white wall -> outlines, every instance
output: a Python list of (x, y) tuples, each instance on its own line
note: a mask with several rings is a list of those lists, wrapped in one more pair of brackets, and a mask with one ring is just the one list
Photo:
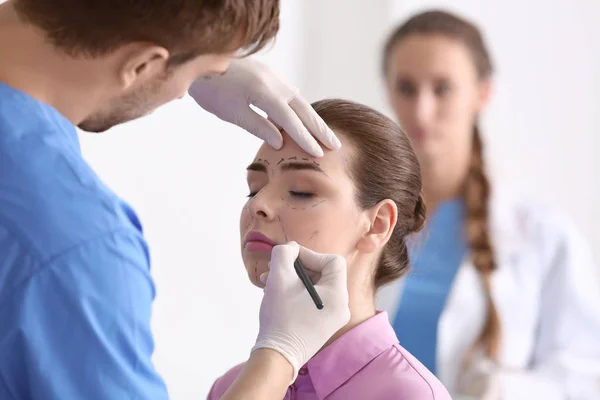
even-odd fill
[[(151, 249), (158, 296), (155, 304), (153, 325), (157, 343), (156, 360), (174, 399), (203, 399), (214, 378), (236, 363), (245, 359), (255, 339), (260, 292), (247, 281), (239, 253), (238, 218), (246, 193), (244, 169), (258, 147), (258, 140), (198, 109), (188, 97), (163, 108), (150, 117), (119, 127), (104, 135), (81, 135), (84, 154), (105, 181), (137, 210), (144, 226)], [(553, 3), (541, 0), (490, 2), (471, 0), (445, 1), (476, 20), (485, 30), (498, 66), (497, 93), (484, 122), (495, 175), (543, 195), (569, 211), (596, 247), (600, 244), (599, 212), (595, 206), (600, 201), (598, 142), (595, 131), (600, 122), (600, 24), (600, 2), (576, 0)], [(301, 89), (309, 100), (335, 96), (351, 98), (386, 111), (379, 73), (379, 47), (390, 27), (418, 8), (435, 3), (425, 0), (384, 1), (342, 0), (283, 0), (282, 31), (273, 50), (264, 58)]]

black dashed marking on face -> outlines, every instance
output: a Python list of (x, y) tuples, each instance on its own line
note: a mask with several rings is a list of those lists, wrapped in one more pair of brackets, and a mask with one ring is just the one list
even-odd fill
[(314, 208), (326, 201), (324, 198), (323, 200), (322, 200), (315, 204), (310, 207), (313, 208)]
[(249, 208), (250, 202), (252, 201), (252, 197), (246, 204), (245, 207), (246, 211), (251, 219), (254, 220), (255, 218), (255, 217), (250, 210), (250, 206)]
[(282, 221), (280, 216), (278, 216), (278, 220), (280, 224), (284, 237), (286, 242), (288, 242), (288, 238), (285, 232)]
[(284, 158), (280, 158), (282, 159), (276, 164), (278, 165), (285, 161)]
[(309, 207), (295, 207), (291, 205), (282, 197), (279, 198), (284, 202), (284, 203), (286, 206), (293, 210), (305, 210)]

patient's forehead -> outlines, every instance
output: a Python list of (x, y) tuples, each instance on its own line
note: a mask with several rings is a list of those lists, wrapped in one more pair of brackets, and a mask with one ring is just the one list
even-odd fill
[(309, 161), (318, 163), (323, 171), (339, 172), (346, 173), (346, 165), (349, 153), (353, 148), (351, 144), (345, 141), (343, 137), (338, 135), (343, 145), (341, 149), (334, 151), (324, 148), (324, 156), (320, 157), (314, 157), (304, 151), (296, 142), (291, 139), (287, 133), (283, 132), (283, 145), (281, 149), (277, 150), (265, 143), (261, 146), (256, 155), (255, 160), (267, 160), (269, 164), (280, 162), (282, 159), (287, 162), (291, 157), (293, 161)]

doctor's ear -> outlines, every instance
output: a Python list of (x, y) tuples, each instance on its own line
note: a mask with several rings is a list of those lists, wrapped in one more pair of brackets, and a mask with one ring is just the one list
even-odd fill
[(123, 89), (128, 89), (134, 86), (141, 86), (146, 82), (164, 75), (168, 67), (169, 51), (163, 47), (148, 43), (141, 43), (132, 43), (122, 47), (118, 50), (119, 54), (117, 59), (118, 65), (117, 73), (118, 73), (119, 82)]
[(358, 242), (356, 248), (360, 251), (366, 253), (370, 253), (378, 250), (384, 247), (389, 240), (397, 223), (398, 213), (396, 204), (391, 199), (387, 199), (380, 202), (367, 211), (370, 224), (368, 230)]

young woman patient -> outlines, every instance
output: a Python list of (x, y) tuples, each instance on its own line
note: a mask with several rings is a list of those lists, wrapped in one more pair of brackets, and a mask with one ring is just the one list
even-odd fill
[[(421, 178), (419, 164), (406, 136), (393, 121), (366, 106), (342, 100), (324, 100), (313, 104), (314, 109), (335, 132), (343, 143), (343, 148), (314, 160), (284, 135), (284, 145), (279, 151), (263, 144), (248, 169), (249, 199), (241, 213), (240, 226), (242, 256), (251, 283), (262, 288), (261, 275), (267, 271), (271, 250), (275, 245), (294, 241), (317, 252), (343, 255), (347, 259), (349, 296), (351, 319), (300, 371), (284, 399), (304, 400), (323, 399), (334, 400), (451, 399), (444, 387), (421, 363), (400, 346), (386, 314), (376, 312), (374, 301), (376, 288), (404, 275), (409, 269), (405, 237), (421, 229), (425, 218), (425, 208), (421, 194)], [(236, 377), (242, 367), (238, 365), (214, 383), (208, 399), (219, 399)], [(306, 302), (312, 301), (307, 292)]]

